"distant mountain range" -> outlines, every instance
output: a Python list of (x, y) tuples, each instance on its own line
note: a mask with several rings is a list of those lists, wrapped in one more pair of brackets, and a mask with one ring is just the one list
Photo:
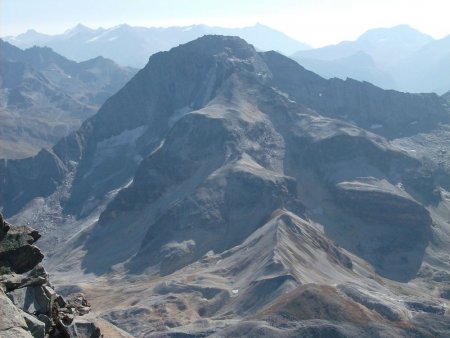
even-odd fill
[(134, 27), (125, 24), (106, 29), (102, 28), (93, 29), (80, 24), (60, 35), (47, 35), (31, 30), (15, 37), (6, 37), (5, 40), (21, 48), (28, 48), (34, 45), (51, 47), (57, 52), (73, 60), (82, 61), (102, 55), (113, 60), (122, 65), (142, 68), (147, 62), (150, 55), (160, 51), (164, 51), (207, 34), (213, 34), (239, 36), (261, 50), (275, 50), (288, 55), (300, 50), (309, 49), (308, 45), (297, 41), (280, 32), (260, 24), (249, 27), (239, 28), (230, 28), (212, 27), (204, 25), (196, 25), (184, 27), (154, 28)]
[(316, 49), (295, 52), (291, 57), (305, 67), (327, 78), (335, 77), (344, 78), (348, 77), (369, 82), (387, 89), (393, 89), (410, 92), (435, 92), (441, 94), (450, 89), (450, 36), (437, 40), (406, 25), (402, 25), (390, 28), (382, 28), (369, 30), (354, 41), (345, 41), (338, 44)]
[(110, 96), (123, 86), (134, 74), (135, 70), (121, 67), (110, 60), (100, 57), (79, 63), (67, 59), (47, 47), (34, 47), (26, 50), (22, 50), (0, 39), (0, 114), (1, 118), (0, 129), (0, 158), (19, 158), (36, 154), (43, 147), (52, 146), (59, 139), (80, 126), (87, 117), (94, 114), (98, 108)]
[(197, 25), (182, 27), (154, 28), (134, 27), (125, 24), (106, 29), (102, 28), (92, 29), (80, 24), (62, 34), (56, 35), (47, 35), (30, 30), (15, 37), (6, 37), (5, 40), (21, 48), (27, 48), (34, 45), (51, 47), (57, 52), (73, 60), (82, 61), (102, 55), (115, 61), (119, 64), (141, 68), (147, 63), (148, 57), (156, 52), (163, 51), (207, 34), (230, 35), (239, 36), (262, 51), (274, 50), (290, 56), (306, 68), (326, 78), (338, 77), (344, 79), (349, 78), (370, 82), (385, 89), (392, 89), (408, 92), (435, 92), (442, 95), (450, 86), (450, 36), (437, 40), (406, 25), (400, 25), (395, 27), (371, 29), (354, 41), (345, 41), (338, 44), (312, 50), (307, 44), (297, 41), (280, 32), (260, 24), (249, 27), (235, 29)]
[(98, 315), (136, 337), (450, 337), (450, 320), (448, 313), (450, 270), (450, 151), (450, 109), (443, 97), (433, 94), (413, 94), (381, 89), (371, 84), (350, 79), (324, 79), (277, 52), (259, 52), (239, 37), (205, 36), (167, 51), (151, 55), (149, 63), (77, 130), (32, 158), (0, 162), (0, 209), (12, 223), (30, 225), (44, 234), (40, 245), (47, 256), (47, 267), (61, 289), (88, 294)]

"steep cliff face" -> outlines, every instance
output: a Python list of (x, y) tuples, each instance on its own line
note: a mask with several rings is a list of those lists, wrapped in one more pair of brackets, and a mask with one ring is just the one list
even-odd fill
[[(433, 280), (434, 287), (441, 292), (446, 275), (438, 274), (439, 269), (446, 271), (448, 228), (444, 217), (448, 206), (446, 179), (450, 177), (448, 168), (420, 157), (415, 132), (444, 138), (448, 113), (442, 99), (432, 95), (415, 95), (383, 91), (366, 83), (322, 79), (275, 52), (260, 53), (237, 37), (207, 36), (169, 51), (153, 55), (146, 66), (75, 133), (62, 140), (43, 157), (56, 169), (34, 176), (34, 181), (22, 179), (22, 172), (40, 172), (37, 158), (15, 162), (13, 167), (5, 162), (1, 178), (13, 182), (1, 191), (3, 210), (16, 219), (36, 224), (43, 219), (53, 240), (45, 243), (54, 254), (49, 259), (63, 281), (68, 271), (98, 277), (102, 287), (87, 286), (100, 302), (105, 316), (128, 331), (143, 336), (164, 331), (173, 334), (218, 332), (228, 337), (264, 329), (271, 334), (280, 329), (289, 336), (303, 331), (359, 336), (364, 330), (363, 320), (378, 334), (393, 329), (401, 336), (419, 332), (431, 321), (443, 319), (439, 329), (445, 331), (445, 302), (437, 296), (431, 307), (408, 307), (405, 302), (422, 304), (427, 291), (420, 286), (404, 289), (398, 282)], [(290, 303), (288, 312), (306, 321), (304, 326), (289, 320), (290, 330), (282, 326), (283, 306), (276, 302), (289, 292), (300, 300), (324, 292), (318, 299), (322, 309), (303, 315), (306, 310)], [(350, 312), (347, 324), (333, 325), (329, 309), (346, 307)], [(234, 321), (262, 314), (262, 323), (247, 322), (247, 331)], [(110, 301), (100, 287), (125, 290), (110, 297), (124, 306), (120, 307)], [(42, 193), (37, 183), (51, 181)], [(298, 288), (307, 283), (317, 284), (310, 289)], [(370, 128), (377, 118), (383, 126)], [(276, 304), (270, 315), (262, 311)], [(357, 307), (367, 315), (357, 316)], [(203, 328), (197, 320), (208, 320)], [(393, 141), (386, 139), (412, 134)], [(404, 330), (405, 326), (415, 326), (413, 331)], [(440, 252), (431, 258), (429, 251)], [(318, 324), (307, 320), (325, 320)], [(132, 291), (126, 283), (134, 282)], [(106, 275), (115, 277), (104, 281)]]

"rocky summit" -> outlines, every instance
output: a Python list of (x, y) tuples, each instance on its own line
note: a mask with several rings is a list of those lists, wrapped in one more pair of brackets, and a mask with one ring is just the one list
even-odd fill
[(450, 335), (449, 299), (450, 263), (450, 157), (450, 113), (446, 99), (433, 94), (412, 94), (383, 90), (368, 83), (352, 80), (324, 79), (276, 52), (259, 52), (239, 37), (207, 36), (151, 56), (147, 65), (75, 132), (59, 141), (54, 147), (25, 160), (0, 161), (0, 204), (9, 221), (34, 226), (44, 235), (41, 241), (57, 290), (69, 294), (84, 292), (91, 302), (94, 313), (135, 337), (446, 337)]

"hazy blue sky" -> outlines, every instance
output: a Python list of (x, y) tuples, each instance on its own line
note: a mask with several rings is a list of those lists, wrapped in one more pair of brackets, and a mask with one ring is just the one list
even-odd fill
[(345, 40), (352, 40), (368, 29), (376, 27), (387, 27), (406, 23), (437, 38), (450, 34), (450, 0), (292, 0), (219, 0), (35, 0), (0, 0), (0, 36), (16, 35), (31, 28), (44, 33), (60, 33), (80, 22), (94, 29), (100, 26), (105, 28), (124, 23), (140, 26), (163, 26), (201, 24), (234, 27), (252, 25), (259, 22), (282, 31), (298, 40), (306, 42), (316, 47)]

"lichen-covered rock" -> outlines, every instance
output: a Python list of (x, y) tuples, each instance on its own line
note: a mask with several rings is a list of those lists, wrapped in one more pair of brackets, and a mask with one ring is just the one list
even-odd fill
[[(36, 264), (40, 263), (44, 257), (43, 255), (37, 247), (28, 244), (20, 246), (17, 246), (17, 243), (13, 240), (5, 243), (4, 247), (0, 249), (0, 265), (16, 273), (20, 274), (28, 271), (33, 268)], [(1, 251), (6, 247), (12, 248), (6, 251)]]
[(40, 236), (36, 230), (35, 230), (25, 226), (21, 227), (12, 227), (0, 242), (0, 266), (13, 272), (21, 274), (31, 270), (43, 260), (43, 255), (38, 248), (33, 245), (32, 244), (38, 240)]

